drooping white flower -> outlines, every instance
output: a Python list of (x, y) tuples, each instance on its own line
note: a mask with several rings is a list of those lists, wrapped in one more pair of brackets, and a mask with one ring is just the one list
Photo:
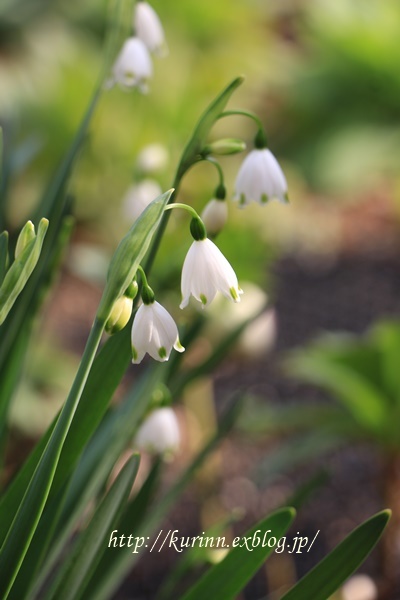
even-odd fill
[(212, 199), (207, 204), (203, 210), (201, 217), (208, 233), (213, 235), (217, 235), (221, 231), (225, 225), (228, 217), (228, 209), (227, 204), (224, 200)]
[(178, 421), (175, 413), (170, 407), (164, 407), (155, 410), (147, 417), (139, 429), (135, 439), (135, 443), (139, 449), (141, 449), (162, 454), (175, 452), (179, 447), (181, 439)]
[(185, 350), (180, 343), (178, 330), (175, 322), (172, 317), (165, 308), (155, 301), (148, 304), (144, 303), (140, 306), (133, 322), (131, 337), (133, 364), (139, 364), (147, 352), (152, 358), (161, 362), (167, 361), (173, 348), (181, 353)]
[(153, 200), (163, 193), (160, 185), (155, 180), (149, 179), (144, 179), (139, 183), (129, 187), (124, 197), (122, 206), (124, 215), (133, 222), (138, 219), (141, 214)]
[(205, 306), (211, 303), (218, 291), (235, 302), (239, 302), (242, 291), (239, 287), (237, 277), (232, 267), (216, 245), (210, 240), (206, 238), (193, 242), (186, 256), (182, 271), (181, 289), (182, 293), (182, 301), (179, 308), (185, 308), (189, 302), (191, 294)]
[(240, 206), (244, 206), (253, 201), (263, 204), (274, 198), (284, 203), (288, 202), (287, 189), (287, 183), (281, 168), (272, 153), (266, 148), (252, 150), (244, 160), (240, 168), (236, 179), (234, 199), (239, 201)]
[(151, 58), (147, 48), (143, 41), (137, 37), (130, 37), (125, 41), (121, 50), (114, 64), (112, 73), (114, 82), (125, 88), (138, 87), (143, 93), (147, 93), (148, 89), (148, 81), (152, 76), (153, 70)]
[(137, 36), (140, 38), (150, 51), (159, 56), (164, 56), (168, 54), (168, 49), (165, 40), (164, 31), (160, 20), (157, 14), (151, 6), (145, 1), (140, 0), (136, 2), (134, 14), (134, 28)]

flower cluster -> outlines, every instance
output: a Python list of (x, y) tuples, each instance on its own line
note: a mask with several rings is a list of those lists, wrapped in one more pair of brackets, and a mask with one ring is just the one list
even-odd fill
[[(182, 299), (180, 308), (185, 308), (188, 304), (191, 295), (205, 307), (209, 305), (219, 291), (225, 296), (235, 302), (239, 302), (242, 291), (239, 286), (237, 277), (231, 265), (213, 242), (207, 238), (205, 226), (197, 214), (191, 221), (191, 232), (194, 240), (187, 254), (183, 265), (181, 285)], [(140, 266), (138, 270), (142, 281), (142, 303), (134, 318), (131, 334), (132, 362), (137, 364), (141, 362), (147, 352), (155, 360), (163, 362), (169, 359), (172, 349), (183, 353), (184, 349), (179, 340), (179, 333), (175, 322), (167, 310), (155, 300), (154, 292), (147, 283), (147, 279), (143, 270)], [(188, 208), (191, 212), (195, 212), (185, 205), (169, 205)]]
[[(231, 265), (212, 240), (207, 237), (207, 232), (212, 236), (216, 236), (224, 226), (228, 216), (225, 187), (222, 170), (219, 164), (211, 154), (232, 154), (243, 150), (244, 144), (237, 140), (228, 139), (215, 142), (205, 147), (203, 151), (203, 159), (211, 163), (217, 168), (220, 180), (215, 192), (215, 197), (206, 204), (201, 217), (191, 207), (180, 204), (170, 205), (166, 208), (181, 207), (193, 214), (190, 229), (193, 239), (183, 264), (181, 282), (182, 301), (179, 308), (183, 309), (188, 306), (191, 296), (201, 303), (203, 308), (209, 306), (218, 292), (234, 302), (239, 302), (242, 291), (239, 286), (237, 277)], [(133, 362), (140, 363), (146, 353), (157, 361), (168, 361), (173, 348), (181, 353), (184, 349), (180, 343), (177, 327), (171, 315), (155, 300), (154, 293), (148, 285), (144, 272), (140, 269), (142, 281), (142, 297), (143, 303), (139, 308), (134, 320), (131, 337)], [(240, 206), (245, 206), (252, 201), (264, 204), (269, 200), (275, 198), (283, 202), (287, 202), (287, 186), (285, 177), (278, 163), (266, 145), (265, 134), (260, 127), (255, 139), (255, 147), (244, 160), (237, 175), (234, 199), (239, 201)], [(125, 214), (133, 220), (137, 219), (153, 199), (160, 191), (158, 184), (153, 180), (146, 179), (129, 189), (124, 201)]]
[(123, 88), (129, 88), (136, 87), (143, 93), (148, 92), (148, 81), (151, 79), (153, 71), (151, 53), (161, 56), (165, 56), (168, 52), (162, 25), (157, 14), (151, 6), (146, 1), (138, 0), (135, 5), (133, 20), (133, 35), (125, 41), (115, 62), (112, 70), (111, 85), (117, 84)]

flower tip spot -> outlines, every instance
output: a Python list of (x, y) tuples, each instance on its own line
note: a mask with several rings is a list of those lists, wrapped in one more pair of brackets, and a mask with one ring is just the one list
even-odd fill
[(158, 351), (158, 353), (159, 357), (163, 360), (167, 360), (167, 353), (165, 347), (160, 347)]

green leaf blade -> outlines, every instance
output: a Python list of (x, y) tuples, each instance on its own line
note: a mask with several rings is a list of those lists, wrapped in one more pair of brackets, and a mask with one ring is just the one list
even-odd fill
[(5, 231), (0, 234), (0, 287), (4, 280), (5, 275), (6, 275), (8, 259), (8, 233), (9, 232)]
[(246, 545), (234, 547), (223, 560), (212, 568), (183, 596), (181, 600), (203, 600), (207, 598), (222, 598), (226, 600), (235, 600), (242, 589), (261, 566), (273, 550), (274, 546), (270, 547), (267, 543), (263, 548), (262, 537), (269, 529), (272, 536), (279, 540), (285, 533), (291, 524), (295, 516), (295, 510), (291, 508), (285, 508), (275, 512), (260, 522), (245, 534), (245, 538), (251, 538), (259, 533), (261, 540), (259, 545), (249, 551)]
[(133, 455), (123, 468), (110, 490), (106, 495), (96, 511), (90, 523), (79, 539), (77, 545), (64, 564), (61, 575), (53, 589), (47, 597), (48, 600), (75, 600), (85, 580), (94, 569), (99, 552), (108, 536), (118, 514), (127, 500), (138, 470), (140, 460), (139, 455)]
[(375, 515), (363, 523), (347, 536), (340, 544), (283, 596), (280, 600), (303, 600), (307, 599), (318, 600), (325, 600), (331, 596), (362, 563), (375, 546), (383, 532), (390, 518), (390, 511), (386, 510)]
[(37, 235), (28, 245), (22, 253), (21, 257), (15, 260), (5, 276), (0, 289), (0, 325), (3, 323), (19, 295), (25, 286), (39, 259), (40, 254), (49, 223), (47, 219), (42, 219), (39, 224)]
[(208, 135), (215, 122), (224, 109), (227, 103), (234, 92), (242, 83), (244, 79), (243, 77), (237, 77), (218, 95), (205, 111), (199, 121), (183, 153), (178, 170), (177, 178), (181, 178), (186, 171), (197, 159), (205, 144)]

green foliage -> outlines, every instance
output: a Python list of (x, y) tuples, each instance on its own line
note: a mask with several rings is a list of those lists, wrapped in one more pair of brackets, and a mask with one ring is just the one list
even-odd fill
[[(320, 189), (336, 192), (347, 190), (361, 191), (376, 183), (380, 173), (389, 173), (396, 176), (397, 168), (395, 157), (399, 153), (400, 139), (398, 97), (400, 86), (400, 78), (397, 66), (400, 59), (398, 41), (400, 30), (400, 8), (397, 0), (359, 2), (340, 0), (330, 3), (320, 0), (311, 0), (303, 4), (301, 20), (292, 15), (298, 43), (289, 48), (290, 57), (286, 59), (286, 74), (275, 74), (276, 92), (283, 100), (274, 122), (282, 151), (300, 167), (310, 183)], [(297, 51), (299, 46), (305, 50), (302, 54)]]
[(295, 517), (295, 509), (285, 508), (274, 513), (254, 526), (251, 530), (246, 533), (245, 537), (252, 540), (258, 536), (258, 541), (251, 548), (251, 552), (244, 544), (234, 547), (222, 561), (213, 567), (200, 579), (198, 583), (183, 596), (182, 600), (199, 600), (209, 597), (219, 597), (225, 600), (234, 600), (247, 583), (273, 551), (274, 545), (263, 545), (259, 536), (270, 529), (277, 542), (284, 535)]
[(327, 556), (313, 569), (306, 575), (288, 592), (280, 600), (303, 600), (308, 597), (317, 600), (325, 600), (331, 596), (362, 563), (375, 546), (382, 534), (390, 518), (390, 511), (383, 511), (370, 518), (352, 532)]
[[(396, 422), (400, 412), (400, 390), (398, 372), (396, 365), (400, 350), (400, 326), (398, 321), (383, 321), (378, 323), (364, 336), (328, 336), (312, 344), (304, 350), (293, 353), (287, 364), (292, 375), (325, 389), (343, 406), (343, 416), (336, 424), (336, 429), (345, 435), (372, 440), (381, 446), (389, 449), (398, 446), (399, 440)], [(350, 421), (351, 427), (342, 427), (342, 422), (346, 419)]]
[(0, 325), (3, 323), (18, 297), (24, 288), (36, 265), (39, 259), (44, 239), (48, 226), (48, 219), (42, 219), (39, 224), (38, 231), (36, 235), (31, 222), (28, 235), (24, 234), (28, 230), (26, 225), (20, 234), (26, 239), (21, 243), (22, 238), (18, 238), (20, 243), (16, 250), (16, 256), (14, 261), (5, 275), (0, 290)]

